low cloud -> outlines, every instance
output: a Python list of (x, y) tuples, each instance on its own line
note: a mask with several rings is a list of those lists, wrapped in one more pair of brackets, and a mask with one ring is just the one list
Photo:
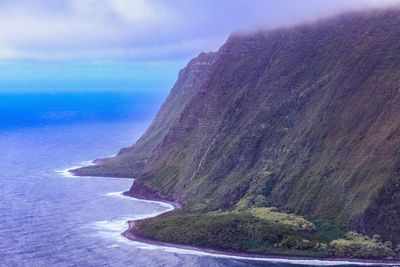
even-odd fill
[(38, 1), (32, 0), (2, 0), (0, 4), (0, 58), (47, 59), (95, 58), (172, 59), (178, 59), (190, 57), (201, 51), (215, 50), (231, 32), (249, 30), (256, 28), (271, 28), (314, 19), (348, 10), (381, 7), (400, 4), (400, 0), (295, 0), (172, 0), (167, 1), (157, 0), (61, 0), (57, 1), (47, 0)]

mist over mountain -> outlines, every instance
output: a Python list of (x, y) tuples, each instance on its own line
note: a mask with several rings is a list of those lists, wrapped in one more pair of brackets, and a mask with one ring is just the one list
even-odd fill
[(216, 53), (201, 54), (190, 62), (180, 73), (178, 80), (150, 128), (134, 146), (122, 150), (117, 157), (104, 160), (99, 165), (77, 170), (77, 174), (86, 175), (133, 177), (137, 180), (130, 191), (137, 194), (146, 193), (164, 199), (180, 202), (187, 211), (206, 212), (214, 210), (228, 210), (237, 207), (277, 207), (282, 210), (302, 215), (309, 219), (328, 218), (348, 231), (353, 229), (365, 234), (379, 234), (386, 239), (399, 242), (400, 178), (400, 10), (391, 10), (349, 13), (327, 20), (292, 27), (245, 34), (233, 34)]

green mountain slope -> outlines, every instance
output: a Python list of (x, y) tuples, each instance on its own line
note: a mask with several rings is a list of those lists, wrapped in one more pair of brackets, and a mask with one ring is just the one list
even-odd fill
[[(186, 210), (205, 212), (222, 209), (275, 206), (284, 211), (297, 213), (310, 219), (327, 218), (341, 226), (368, 234), (377, 233), (390, 240), (400, 241), (400, 224), (395, 222), (399, 217), (400, 203), (400, 11), (394, 10), (345, 15), (313, 24), (243, 35), (233, 35), (213, 57), (212, 62), (200, 73), (196, 91), (177, 105), (169, 97), (159, 113), (166, 117), (173, 111), (172, 118), (162, 124), (156, 119), (149, 131), (136, 145), (95, 168), (115, 171), (107, 173), (136, 177), (138, 186), (133, 186), (131, 191), (146, 188), (159, 197), (180, 202)], [(134, 158), (145, 150), (145, 162)]]
[(119, 177), (133, 177), (142, 172), (145, 165), (153, 150), (163, 139), (174, 121), (178, 119), (182, 111), (186, 105), (198, 91), (209, 71), (210, 67), (215, 62), (215, 53), (201, 53), (199, 56), (191, 60), (184, 69), (180, 71), (178, 78), (168, 97), (160, 109), (152, 123), (142, 137), (131, 147), (121, 149), (117, 156), (110, 158), (97, 160), (97, 165), (82, 168), (74, 171), (78, 175), (104, 176)]

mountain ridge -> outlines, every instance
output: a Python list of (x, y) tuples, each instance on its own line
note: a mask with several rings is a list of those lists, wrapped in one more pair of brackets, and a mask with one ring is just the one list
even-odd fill
[[(168, 127), (155, 142), (143, 139), (130, 149), (122, 150), (116, 159), (107, 160), (91, 169), (82, 169), (78, 174), (91, 174), (136, 177), (132, 192), (140, 185), (159, 197), (181, 202), (184, 208), (193, 211), (208, 211), (241, 207), (266, 207), (275, 206), (285, 211), (298, 213), (312, 219), (329, 218), (342, 227), (373, 235), (377, 233), (390, 240), (400, 242), (400, 227), (396, 223), (400, 206), (400, 122), (399, 118), (400, 110), (400, 11), (390, 10), (348, 14), (311, 24), (245, 35), (232, 35), (220, 49), (207, 60), (209, 65), (194, 76), (202, 74), (191, 95), (183, 101), (173, 119), (167, 120)], [(126, 155), (138, 153), (147, 144), (149, 149), (143, 161)], [(158, 117), (167, 118), (165, 106), (175, 102), (168, 98)], [(175, 91), (181, 89), (178, 78)], [(155, 132), (154, 127), (154, 122), (149, 132)]]
[(135, 176), (143, 171), (147, 161), (155, 147), (160, 143), (169, 129), (173, 122), (177, 119), (187, 103), (192, 96), (197, 93), (198, 88), (207, 74), (215, 59), (215, 53), (211, 52), (207, 53), (202, 52), (195, 58), (190, 61), (185, 68), (180, 71), (177, 80), (170, 93), (152, 122), (144, 134), (137, 140), (135, 144), (130, 147), (122, 148), (115, 157), (95, 160), (96, 165), (84, 167), (73, 171), (78, 175), (104, 176), (129, 178)]

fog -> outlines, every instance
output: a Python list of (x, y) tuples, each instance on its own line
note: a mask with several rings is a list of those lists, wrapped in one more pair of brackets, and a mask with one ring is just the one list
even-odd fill
[(168, 0), (62, 0), (58, 1), (46, 0), (41, 1), (29, 0), (2, 0), (0, 4), (0, 59), (62, 59), (129, 59), (152, 60), (180, 60), (192, 57), (201, 51), (216, 50), (231, 32), (265, 28), (273, 28), (312, 20), (349, 10), (356, 10), (385, 7), (399, 4), (400, 0), (201, 0)]

